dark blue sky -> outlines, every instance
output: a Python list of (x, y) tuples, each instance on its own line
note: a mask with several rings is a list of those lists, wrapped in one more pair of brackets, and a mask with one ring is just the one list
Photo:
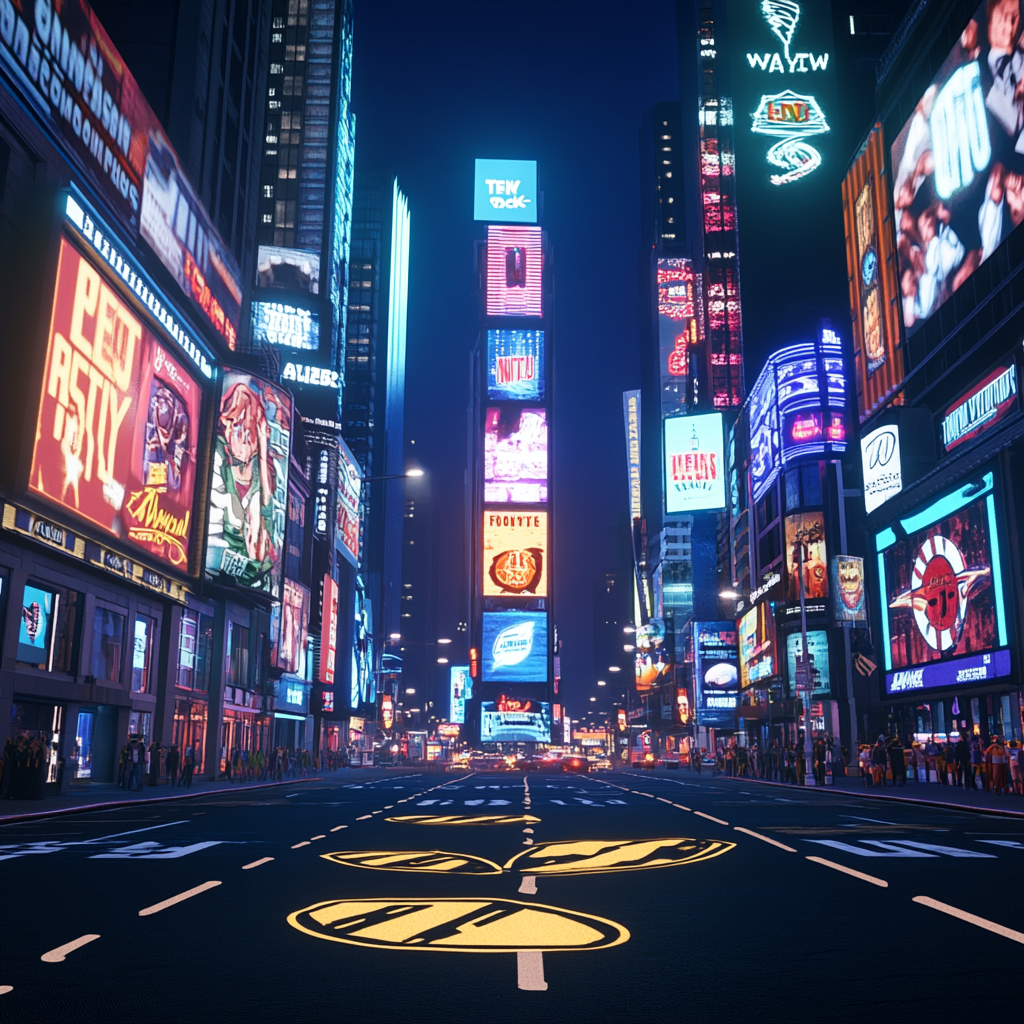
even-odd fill
[[(609, 3), (551, 2), (425, 4), (403, 0), (356, 0), (352, 106), (357, 115), (357, 167), (393, 168), (410, 200), (412, 215), (406, 419), (407, 446), (428, 469), (439, 529), (441, 586), (436, 614), (438, 634), (452, 636), (460, 616), (459, 575), (462, 559), (468, 356), (478, 329), (472, 243), (482, 230), (472, 219), (472, 168), (476, 156), (535, 158), (540, 165), (544, 202), (543, 221), (555, 250), (555, 341), (554, 482), (557, 506), (552, 563), (557, 591), (556, 619), (563, 641), (563, 689), (572, 715), (580, 714), (594, 689), (592, 587), (606, 569), (629, 569), (621, 391), (639, 385), (637, 264), (640, 241), (638, 129), (643, 111), (658, 101), (678, 98), (675, 17), (672, 0), (648, 0), (628, 10)], [(412, 602), (419, 616), (408, 633), (419, 636), (423, 603)]]

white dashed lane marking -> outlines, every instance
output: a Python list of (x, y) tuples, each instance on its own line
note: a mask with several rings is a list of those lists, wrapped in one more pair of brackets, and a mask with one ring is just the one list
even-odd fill
[(806, 859), (814, 863), (823, 865), (845, 874), (884, 888), (888, 888), (888, 882), (870, 875), (855, 870), (831, 861), (818, 857), (808, 856)]
[(1016, 942), (1024, 944), (1024, 933), (1006, 927), (926, 896), (913, 896), (913, 902), (929, 907), (1002, 936)]
[(273, 861), (275, 858), (267, 856), (242, 866), (243, 871), (253, 869)]
[(209, 881), (191, 889), (139, 911), (139, 916), (149, 916), (221, 885), (222, 881)]
[(45, 953), (40, 958), (43, 962), (52, 963), (58, 963), (63, 962), (68, 954), (101, 937), (97, 934), (87, 934)]

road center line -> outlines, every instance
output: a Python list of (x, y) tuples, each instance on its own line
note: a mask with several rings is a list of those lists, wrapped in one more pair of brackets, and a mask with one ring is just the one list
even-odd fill
[(68, 954), (89, 943), (99, 938), (99, 934), (87, 934), (45, 953), (40, 958), (43, 962), (52, 963), (56, 963), (63, 962)]
[(740, 826), (735, 826), (734, 829), (768, 843), (788, 852), (797, 852), (797, 850), (776, 840)]
[(332, 833), (348, 827), (347, 825), (340, 825), (328, 830)]
[(149, 916), (210, 889), (214, 888), (221, 885), (222, 881), (209, 881), (168, 899), (139, 911), (139, 916)]
[(655, 798), (659, 801), (667, 803), (671, 805), (672, 801), (662, 797)]
[(366, 820), (372, 817), (373, 816), (368, 814), (357, 818), (356, 821), (359, 821)]
[(673, 802), (672, 806), (686, 811), (690, 811), (692, 810), (688, 807)]
[(327, 834), (321, 834), (311, 838), (310, 842), (325, 838)]
[(310, 844), (310, 840), (305, 840), (307, 841), (302, 841), (298, 843), (291, 846), (291, 849), (297, 849), (305, 846)]
[(259, 867), (266, 863), (272, 862), (275, 858), (267, 856), (242, 866), (243, 871)]
[(124, 836), (131, 835), (181, 824), (191, 823), (186, 819), (181, 820), (129, 831), (80, 842), (82, 845), (91, 844), (103, 842), (107, 840)]
[(705, 813), (698, 811), (694, 811), (695, 814), (722, 825), (727, 826), (730, 824), (728, 822), (721, 819)]
[(546, 991), (548, 986), (544, 978), (543, 957), (542, 951), (518, 951), (517, 956), (518, 986), (519, 990), (538, 991)]
[(1000, 935), (1013, 941), (1024, 944), (1024, 933), (1016, 931), (960, 909), (925, 896), (915, 896), (912, 901), (958, 918), (972, 924)]
[(834, 862), (814, 856), (807, 856), (808, 860), (831, 868), (854, 877), (884, 888), (889, 886), (887, 881), (886, 881)]

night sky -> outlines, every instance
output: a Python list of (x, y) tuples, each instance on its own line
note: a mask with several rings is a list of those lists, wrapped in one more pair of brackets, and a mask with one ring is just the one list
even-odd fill
[[(406, 452), (428, 471), (430, 491), (438, 526), (440, 582), (435, 616), (438, 636), (453, 636), (461, 616), (468, 356), (479, 328), (472, 245), (484, 229), (472, 220), (472, 173), (474, 157), (533, 158), (539, 162), (544, 202), (542, 222), (554, 247), (556, 296), (553, 484), (557, 503), (552, 563), (557, 591), (556, 621), (562, 638), (563, 695), (573, 716), (583, 713), (597, 677), (593, 659), (593, 586), (606, 570), (628, 572), (627, 497), (621, 391), (639, 386), (637, 264), (640, 241), (639, 158), (638, 130), (643, 112), (658, 101), (678, 99), (675, 14), (671, 0), (647, 0), (629, 10), (583, 2), (496, 4), (356, 1), (352, 105), (357, 117), (357, 169), (393, 169), (409, 199), (412, 215), (406, 401)], [(421, 593), (405, 635), (428, 640)], [(405, 578), (424, 578), (426, 565), (413, 565), (407, 545)]]

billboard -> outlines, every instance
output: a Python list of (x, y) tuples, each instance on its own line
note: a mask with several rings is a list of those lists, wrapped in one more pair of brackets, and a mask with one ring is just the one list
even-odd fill
[(256, 301), (252, 303), (252, 318), (251, 327), (254, 341), (279, 346), (311, 351), (319, 349), (319, 322), (317, 313), (304, 307), (282, 302)]
[(527, 512), (513, 513), (485, 510), (483, 514), (483, 596), (503, 596), (516, 595), (546, 597), (548, 576), (547, 569), (548, 517), (546, 512)]
[(909, 338), (994, 252), (1024, 218), (1024, 94), (1019, 86), (1024, 66), (1024, 52), (1020, 48), (1020, 9), (1014, 0), (981, 2), (893, 143), (891, 153), (893, 199), (903, 320)]
[(868, 513), (881, 506), (886, 501), (902, 491), (902, 470), (899, 429), (896, 423), (879, 427), (861, 436), (860, 441), (865, 508)]
[(640, 389), (623, 392), (625, 437), (626, 441), (627, 467), (629, 486), (629, 506), (631, 523), (642, 516), (641, 496), (641, 448), (640, 441), (641, 393)]
[(883, 125), (875, 124), (859, 154), (849, 169), (842, 186), (849, 295), (859, 416), (861, 423), (887, 401), (903, 381), (903, 353), (900, 338), (900, 310), (896, 300), (899, 293), (891, 225), (891, 201), (887, 185)]
[(780, 666), (776, 626), (772, 601), (763, 601), (749, 610), (738, 622), (739, 657), (741, 688), (753, 686), (766, 687), (771, 679), (779, 674)]
[(550, 703), (534, 700), (516, 699), (502, 695), (495, 701), (481, 703), (481, 742), (532, 742), (551, 743), (552, 707)]
[(899, 520), (900, 537), (892, 526), (876, 534), (887, 695), (925, 689), (983, 682), (1010, 674), (1008, 643), (1008, 632), (1001, 565), (1001, 536), (997, 525), (994, 474), (990, 470), (945, 493), (927, 506)]
[(360, 557), (360, 544), (362, 469), (343, 440), (338, 437), (338, 487), (336, 545), (338, 550), (351, 565), (358, 568)]
[(273, 607), (272, 616), (276, 621), (272, 629), (272, 640), (271, 663), (286, 673), (304, 675), (310, 604), (310, 594), (308, 588), (286, 577), (283, 584), (281, 603)]
[(366, 597), (361, 587), (357, 586), (354, 599), (354, 624), (351, 660), (350, 707), (357, 708), (361, 700), (363, 703), (376, 701), (376, 690), (373, 666), (373, 626), (372, 601)]
[(449, 721), (454, 724), (460, 725), (465, 723), (465, 703), (468, 695), (469, 685), (469, 666), (450, 666), (450, 706)]
[(944, 453), (948, 453), (964, 443), (972, 440), (1018, 410), (1019, 406), (1017, 367), (1015, 363), (1009, 362), (998, 366), (955, 400), (943, 413), (940, 422), (940, 434)]
[(723, 418), (721, 412), (700, 415), (668, 418), (664, 421), (665, 443), (665, 491), (666, 513), (671, 514), (723, 508), (725, 504), (725, 480)]
[(730, 726), (734, 724), (740, 684), (738, 666), (737, 627), (733, 621), (694, 622), (694, 680), (698, 723), (705, 726)]
[(482, 677), (484, 682), (546, 682), (548, 678), (548, 633), (546, 612), (508, 610), (508, 611), (483, 611)]
[(687, 381), (690, 370), (689, 361), (691, 350), (703, 337), (699, 329), (701, 313), (701, 301), (699, 293), (699, 275), (694, 273), (692, 261), (681, 258), (657, 258), (657, 298), (660, 378), (662, 399), (662, 416), (675, 415), (687, 411)]
[(538, 227), (513, 227), (489, 226), (487, 239), (486, 316), (539, 317), (543, 315), (542, 303), (543, 277), (543, 252), (542, 229)]
[(804, 595), (806, 600), (826, 598), (828, 594), (828, 579), (824, 521), (823, 513), (817, 511), (787, 515), (785, 521), (787, 588), (787, 602), (799, 602), (801, 589), (800, 582), (800, 562), (802, 557), (803, 565)]
[(322, 599), (320, 653), (318, 676), (319, 682), (331, 687), (335, 682), (339, 591), (338, 585), (330, 576), (325, 574), (322, 585)]
[(208, 574), (230, 577), (238, 584), (280, 599), (282, 558), (287, 506), (287, 480), (292, 428), (292, 400), (288, 393), (276, 386), (245, 371), (224, 368), (220, 404), (215, 423), (215, 441), (206, 564)]
[(864, 560), (860, 557), (848, 555), (838, 555), (833, 557), (831, 564), (831, 580), (833, 621), (838, 625), (866, 621), (866, 599), (864, 565)]
[[(811, 677), (814, 697), (829, 697), (831, 693), (829, 665), (828, 635), (826, 630), (808, 630), (807, 635), (807, 646), (811, 664)], [(788, 676), (791, 696), (801, 696), (796, 687), (797, 673), (797, 663), (803, 651), (802, 633), (789, 634), (786, 641)]]
[(192, 568), (192, 514), (196, 496), (201, 393), (197, 380), (91, 262), (66, 239), (61, 239), (41, 399), (29, 483), (30, 489), (170, 567), (186, 573)]
[(59, 595), (51, 591), (26, 583), (23, 594), (22, 607), (17, 646), (17, 660), (32, 665), (50, 667), (51, 645)]
[(548, 485), (548, 433), (545, 409), (516, 406), (488, 407), (485, 420), (484, 468), (485, 501), (499, 503), (543, 503), (547, 501)]
[(525, 160), (483, 159), (478, 158), (475, 162), (474, 183), (474, 220), (536, 224), (538, 213), (537, 161)]
[(260, 245), (258, 249), (257, 286), (261, 288), (278, 288), (315, 295), (319, 295), (320, 253), (285, 247)]
[(488, 398), (529, 401), (544, 399), (545, 394), (544, 351), (544, 331), (507, 330), (487, 330)]

